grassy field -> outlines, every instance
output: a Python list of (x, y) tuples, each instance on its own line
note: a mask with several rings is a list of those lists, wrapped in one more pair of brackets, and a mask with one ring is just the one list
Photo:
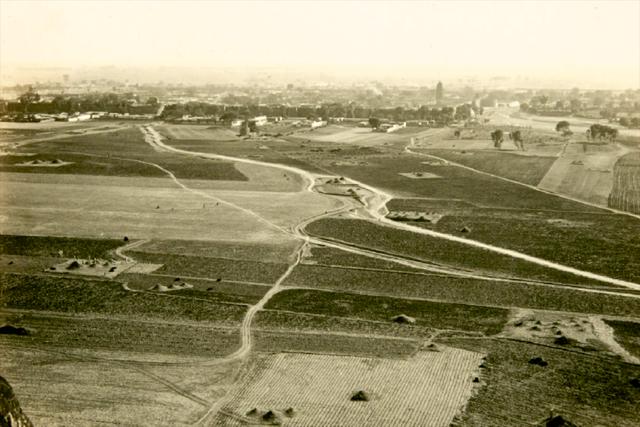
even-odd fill
[[(444, 199), (464, 200), (479, 206), (530, 209), (563, 210), (590, 212), (600, 210), (515, 184), (453, 166), (430, 165), (427, 157), (408, 154), (398, 154), (372, 158), (368, 158), (366, 165), (335, 165), (327, 164), (326, 168), (339, 175), (344, 175), (385, 190), (399, 197), (422, 197)], [(435, 174), (443, 178), (423, 180), (408, 179), (398, 173), (419, 172)]]
[(171, 291), (169, 295), (191, 296), (195, 298), (207, 299), (213, 302), (225, 302), (245, 304), (254, 304), (259, 301), (264, 294), (268, 290), (267, 286), (244, 284), (210, 280), (206, 280), (168, 276), (127, 273), (118, 276), (118, 281), (127, 283), (128, 288), (139, 290), (148, 290), (157, 285), (168, 286), (176, 282), (176, 279), (180, 278), (179, 283), (185, 282), (194, 287), (189, 289)]
[(104, 179), (100, 182), (77, 180), (26, 180), (16, 179), (16, 174), (5, 174), (0, 177), (4, 196), (0, 200), (0, 208), (9, 219), (0, 225), (0, 234), (28, 234), (121, 239), (127, 235), (130, 239), (143, 238), (201, 240), (258, 241), (274, 243), (291, 240), (284, 233), (260, 222), (254, 217), (211, 199), (178, 188), (167, 179), (165, 186), (159, 186), (156, 180), (133, 178)]
[(402, 314), (415, 318), (415, 325), (430, 328), (482, 332), (486, 334), (495, 334), (501, 330), (508, 317), (508, 310), (497, 308), (404, 299), (396, 298), (310, 290), (287, 290), (276, 294), (264, 307), (268, 309), (327, 315), (339, 317), (391, 322), (393, 317)]
[(128, 356), (135, 359), (137, 353), (153, 353), (167, 355), (181, 355), (187, 357), (219, 357), (231, 353), (239, 344), (239, 331), (235, 328), (218, 328), (208, 325), (160, 322), (137, 321), (133, 319), (112, 319), (104, 317), (92, 317), (33, 313), (7, 314), (0, 312), (0, 319), (10, 324), (22, 326), (31, 332), (28, 336), (14, 336), (4, 335), (0, 336), (0, 347), (16, 345), (55, 348), (66, 350), (108, 351), (122, 353), (135, 353)]
[(191, 424), (207, 410), (210, 404), (196, 396), (202, 396), (212, 403), (220, 398), (232, 382), (234, 370), (227, 366), (209, 366), (205, 369), (183, 363), (177, 366), (132, 364), (89, 357), (72, 355), (60, 349), (39, 347), (39, 349), (1, 346), (0, 369), (15, 389), (23, 409), (36, 426), (83, 426), (119, 423), (123, 425), (138, 425), (171, 426)]
[(419, 151), (439, 157), (486, 172), (532, 185), (537, 185), (544, 176), (555, 161), (557, 157), (548, 157), (527, 155), (527, 156), (510, 153), (496, 152), (470, 151), (438, 150), (429, 149)]
[(636, 357), (640, 357), (640, 323), (615, 320), (605, 320), (606, 323), (614, 329), (615, 339), (628, 351)]
[[(632, 281), (640, 281), (640, 260), (636, 255), (640, 250), (640, 220), (621, 215), (572, 212), (532, 211), (526, 212), (501, 209), (469, 208), (440, 208), (437, 203), (429, 200), (405, 199), (394, 199), (388, 205), (389, 210), (410, 210), (432, 212), (438, 212), (444, 215), (436, 224), (415, 222), (414, 225), (507, 248), (584, 270)], [(467, 233), (460, 233), (464, 226), (471, 230)]]
[(56, 257), (60, 256), (60, 250), (65, 255), (69, 256), (76, 255), (81, 258), (106, 258), (110, 256), (110, 252), (126, 243), (119, 240), (107, 239), (86, 239), (43, 236), (28, 236), (0, 235), (0, 254), (20, 255), (38, 257)]
[[(468, 270), (475, 269), (494, 275), (581, 284), (597, 283), (580, 277), (546, 268), (538, 265), (481, 249), (424, 235), (418, 235), (409, 231), (399, 230), (382, 226), (363, 220), (331, 219), (323, 219), (309, 224), (305, 229), (312, 235), (336, 239), (365, 247), (388, 252), (413, 258), (457, 267)], [(459, 256), (463, 253), (464, 257)]]
[(562, 194), (569, 195), (573, 197), (603, 206), (607, 206), (609, 197), (612, 190), (614, 179), (613, 169), (617, 159), (626, 154), (628, 150), (616, 144), (602, 144), (585, 142), (585, 144), (570, 144), (563, 155), (553, 165), (545, 176), (539, 183), (540, 188)]
[(313, 246), (308, 254), (303, 259), (302, 263), (306, 265), (355, 267), (356, 268), (390, 270), (416, 272), (420, 270), (396, 263), (347, 252), (332, 248), (326, 247)]
[(391, 337), (371, 337), (363, 335), (345, 335), (322, 332), (303, 332), (291, 330), (257, 330), (253, 333), (255, 351), (267, 353), (281, 353), (285, 352), (327, 354), (337, 354), (353, 356), (363, 356), (383, 358), (404, 358), (413, 354), (417, 351), (419, 344), (418, 340), (402, 339)]
[(284, 284), (288, 286), (314, 287), (345, 292), (367, 293), (397, 297), (433, 299), (451, 302), (505, 307), (516, 307), (585, 313), (615, 315), (637, 315), (640, 311), (640, 299), (621, 296), (588, 293), (566, 287), (552, 287), (509, 282), (501, 282), (419, 274), (341, 269), (302, 265), (297, 267)]
[(434, 333), (434, 329), (423, 325), (401, 324), (388, 321), (391, 319), (371, 320), (358, 318), (342, 317), (335, 315), (316, 314), (265, 309), (258, 312), (254, 320), (254, 324), (257, 329), (271, 332), (278, 331), (320, 333), (342, 333), (352, 335), (398, 337), (426, 339)]
[(634, 213), (640, 213), (640, 153), (635, 152), (627, 154), (619, 159), (615, 164), (613, 170), (613, 187), (609, 196), (608, 205), (611, 207)]
[(286, 244), (281, 244), (266, 242), (262, 244), (241, 242), (209, 241), (165, 240), (153, 240), (135, 248), (137, 253), (141, 252), (153, 254), (179, 255), (188, 256), (220, 258), (230, 259), (259, 261), (263, 262), (280, 263), (288, 259), (292, 262), (294, 253), (300, 243), (293, 241)]
[[(447, 345), (487, 353), (485, 368), (480, 372), (481, 386), (469, 402), (464, 413), (453, 425), (460, 426), (495, 425), (535, 425), (548, 417), (551, 410), (578, 425), (636, 426), (640, 421), (640, 391), (629, 383), (630, 379), (640, 375), (640, 366), (625, 364), (611, 358), (605, 358), (525, 343), (503, 340), (453, 339), (438, 339)], [(542, 357), (549, 365), (544, 367), (527, 363), (532, 357)]]
[[(161, 177), (167, 174), (150, 165), (144, 165), (134, 160), (139, 160), (154, 163), (172, 171), (178, 178), (189, 179), (220, 180), (233, 180), (244, 181), (248, 179), (234, 167), (233, 163), (185, 156), (171, 153), (156, 152), (151, 146), (144, 141), (142, 132), (136, 126), (115, 132), (91, 135), (82, 135), (50, 141), (45, 141), (31, 144), (21, 149), (12, 156), (3, 156), (0, 171), (10, 172), (121, 176)], [(54, 160), (59, 159), (73, 164), (57, 167), (38, 167), (18, 166), (14, 164), (36, 159), (43, 160)], [(34, 154), (26, 157), (19, 154)]]
[[(447, 349), (440, 352), (421, 353), (407, 360), (395, 360), (304, 354), (286, 354), (274, 355), (258, 361), (247, 375), (247, 380), (234, 394), (230, 404), (223, 409), (236, 415), (245, 416), (253, 407), (263, 411), (273, 410), (280, 414), (290, 407), (296, 411), (291, 422), (300, 425), (329, 425), (352, 426), (372, 425), (443, 426), (451, 422), (457, 411), (470, 396), (472, 387), (472, 373), (480, 362), (481, 354), (455, 349)], [(353, 402), (350, 397), (359, 390), (363, 390), (371, 398), (366, 402)], [(285, 414), (281, 422), (288, 421)]]
[(292, 155), (300, 150), (300, 144), (277, 139), (267, 138), (254, 140), (220, 141), (213, 142), (206, 140), (183, 140), (173, 139), (165, 142), (169, 145), (184, 150), (198, 152), (210, 153), (243, 158), (248, 158), (269, 163), (278, 163), (296, 167), (313, 172), (323, 172), (312, 164), (304, 160), (298, 155)]
[(119, 283), (103, 281), (88, 281), (75, 278), (62, 278), (47, 276), (31, 276), (11, 274), (1, 274), (0, 279), (0, 286), (2, 290), (2, 302), (6, 308), (61, 312), (66, 313), (92, 313), (119, 316), (126, 316), (141, 319), (184, 320), (203, 322), (214, 322), (227, 325), (237, 326), (243, 317), (247, 307), (242, 305), (225, 304), (153, 293), (141, 293), (125, 291)]
[(189, 256), (139, 252), (133, 251), (128, 253), (136, 260), (149, 263), (163, 264), (165, 265), (154, 273), (167, 274), (177, 276), (197, 277), (213, 279), (245, 281), (261, 283), (274, 283), (288, 268), (288, 264), (278, 263), (268, 263), (221, 258)]

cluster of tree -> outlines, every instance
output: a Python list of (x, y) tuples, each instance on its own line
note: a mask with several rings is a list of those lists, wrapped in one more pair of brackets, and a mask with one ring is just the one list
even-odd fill
[(49, 102), (38, 102), (42, 99), (39, 94), (31, 89), (30, 89), (19, 97), (19, 102), (8, 102), (6, 111), (11, 112), (54, 114), (93, 111), (102, 111), (118, 113), (145, 114), (152, 114), (157, 112), (159, 104), (157, 97), (149, 97), (145, 104), (139, 105), (140, 99), (135, 95), (131, 93), (120, 94), (112, 93), (94, 93), (79, 95), (57, 95)]
[(562, 120), (557, 123), (555, 128), (556, 132), (558, 132), (562, 134), (562, 136), (569, 136), (573, 134), (573, 133), (570, 129), (570, 124), (567, 120)]
[(345, 104), (336, 103), (316, 105), (259, 105), (255, 104), (245, 105), (232, 105), (212, 104), (200, 102), (191, 102), (187, 103), (167, 105), (163, 111), (162, 117), (167, 120), (177, 119), (185, 115), (208, 117), (214, 117), (224, 122), (229, 122), (234, 119), (264, 115), (269, 116), (319, 118), (325, 119), (331, 117), (358, 118), (365, 119), (370, 117), (398, 121), (416, 120), (425, 121), (432, 121), (440, 125), (446, 125), (456, 120), (465, 120), (471, 117), (470, 111), (476, 108), (468, 104), (455, 108), (451, 107), (431, 108), (425, 106), (411, 109), (402, 107), (388, 108), (364, 108), (353, 103)]
[(587, 139), (595, 140), (597, 139), (601, 141), (604, 139), (614, 142), (618, 135), (618, 130), (606, 125), (594, 124), (586, 131)]
[(520, 130), (516, 130), (509, 133), (509, 139), (513, 141), (515, 146), (521, 151), (525, 151), (524, 142), (521, 131)]
[(619, 120), (620, 125), (625, 127), (634, 128), (640, 128), (640, 117), (631, 117), (629, 118), (625, 117), (621, 117)]
[(491, 138), (494, 143), (494, 147), (500, 149), (502, 144), (504, 141), (504, 134), (502, 130), (498, 129), (490, 133)]
[[(524, 141), (522, 133), (520, 130), (516, 130), (509, 133), (508, 134), (509, 139), (514, 142), (514, 145), (520, 150), (525, 151)], [(492, 140), (494, 144), (494, 147), (500, 149), (504, 141), (504, 132), (500, 129), (495, 129), (490, 135)]]

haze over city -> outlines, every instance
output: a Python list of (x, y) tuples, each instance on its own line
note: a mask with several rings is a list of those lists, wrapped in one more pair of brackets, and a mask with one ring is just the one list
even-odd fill
[(599, 2), (369, 2), (156, 2), (151, 8), (148, 2), (72, 2), (2, 1), (0, 7), (0, 76), (3, 84), (28, 83), (34, 80), (59, 79), (62, 71), (88, 78), (121, 78), (136, 82), (245, 83), (252, 77), (274, 82), (302, 79), (309, 82), (350, 83), (373, 80), (397, 84), (430, 84), (438, 80), (502, 84), (508, 86), (621, 89), (640, 87), (640, 1)]

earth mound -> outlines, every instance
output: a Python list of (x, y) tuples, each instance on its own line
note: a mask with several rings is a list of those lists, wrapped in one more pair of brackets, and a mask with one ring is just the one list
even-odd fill
[(7, 426), (33, 427), (33, 425), (28, 418), (23, 412), (10, 384), (0, 375), (0, 426)]
[(352, 395), (353, 396), (349, 399), (352, 401), (369, 401), (369, 397), (367, 393), (365, 391), (361, 390)]
[(545, 367), (549, 364), (543, 358), (539, 357), (533, 357), (535, 358), (531, 358), (528, 363), (533, 365), (537, 365), (543, 367)]
[(400, 324), (415, 324), (416, 320), (415, 318), (408, 316), (404, 314), (399, 314), (401, 315), (394, 316), (392, 319), (393, 322)]
[(29, 331), (26, 329), (22, 327), (16, 327), (12, 325), (7, 324), (3, 324), (5, 325), (0, 326), (0, 334), (9, 335), (27, 336), (30, 335)]

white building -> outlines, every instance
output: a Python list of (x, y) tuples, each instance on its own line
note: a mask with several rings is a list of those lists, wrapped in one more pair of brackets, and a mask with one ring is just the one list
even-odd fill
[(249, 120), (253, 122), (254, 122), (256, 126), (262, 126), (267, 124), (268, 122), (268, 120), (266, 115), (261, 115), (263, 116), (257, 116), (252, 119)]

